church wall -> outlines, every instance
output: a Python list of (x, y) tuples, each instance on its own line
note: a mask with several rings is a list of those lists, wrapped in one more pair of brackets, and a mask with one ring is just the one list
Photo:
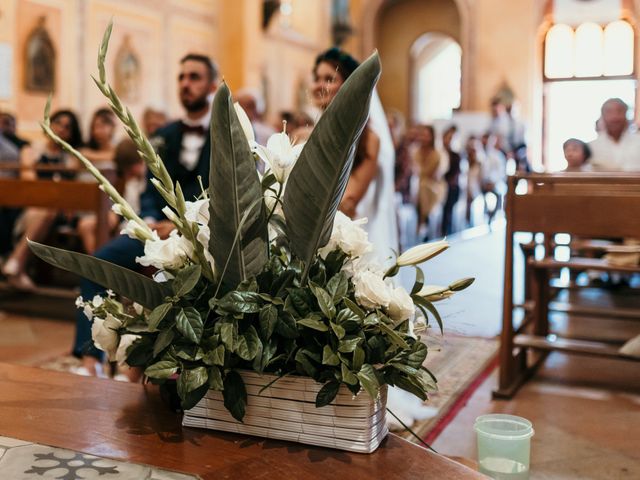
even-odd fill
[(218, 13), (220, 0), (73, 0), (3, 0), (0, 18), (0, 42), (10, 45), (13, 51), (12, 94), (9, 98), (0, 98), (0, 108), (17, 114), (20, 134), (34, 139), (41, 135), (38, 123), (42, 118), (47, 93), (27, 91), (24, 87), (24, 52), (26, 39), (42, 16), (46, 17), (46, 28), (52, 40), (57, 55), (55, 91), (53, 98), (53, 109), (70, 108), (78, 113), (86, 134), (92, 111), (107, 104), (89, 76), (97, 74), (97, 53), (103, 33), (110, 19), (115, 20), (107, 60), (107, 76), (113, 87), (117, 83), (116, 64), (118, 53), (126, 41), (138, 62), (138, 69), (133, 71), (129, 88), (123, 99), (134, 115), (139, 116), (147, 105), (165, 110), (172, 117), (180, 115), (176, 84), (179, 59), (190, 51), (212, 55), (215, 59), (219, 53), (219, 38)]

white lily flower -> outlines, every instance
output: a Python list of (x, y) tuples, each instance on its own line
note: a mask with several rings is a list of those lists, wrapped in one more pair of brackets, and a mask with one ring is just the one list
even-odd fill
[(419, 245), (411, 248), (402, 254), (397, 258), (396, 263), (399, 266), (415, 265), (423, 262), (441, 253), (450, 247), (446, 240), (439, 240), (441, 241), (432, 242)]
[(268, 140), (266, 148), (258, 144), (256, 153), (267, 163), (279, 183), (285, 183), (288, 176), (295, 164), (304, 146), (304, 143), (300, 144), (292, 145), (291, 141), (286, 133), (283, 132), (272, 135)]

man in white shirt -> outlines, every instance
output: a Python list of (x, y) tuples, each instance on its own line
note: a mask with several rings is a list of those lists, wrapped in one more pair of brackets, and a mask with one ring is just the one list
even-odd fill
[(612, 98), (605, 101), (601, 109), (601, 116), (603, 129), (599, 134), (598, 138), (589, 144), (592, 154), (590, 162), (594, 170), (603, 171), (640, 171), (640, 135), (636, 132), (630, 131), (627, 116), (628, 105), (619, 98)]

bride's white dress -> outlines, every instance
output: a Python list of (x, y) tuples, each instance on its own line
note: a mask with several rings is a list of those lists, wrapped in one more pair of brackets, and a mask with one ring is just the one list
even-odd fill
[(398, 235), (396, 214), (394, 202), (394, 179), (395, 151), (384, 111), (378, 93), (374, 91), (370, 105), (369, 128), (379, 137), (380, 143), (378, 158), (378, 174), (359, 203), (356, 209), (356, 218), (368, 217), (368, 221), (365, 227), (368, 233), (369, 240), (373, 243), (379, 261), (383, 263), (392, 255), (392, 251), (398, 251)]

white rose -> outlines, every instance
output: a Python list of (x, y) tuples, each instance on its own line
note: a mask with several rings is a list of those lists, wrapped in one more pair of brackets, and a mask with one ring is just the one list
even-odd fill
[(368, 309), (374, 309), (380, 307), (388, 307), (391, 297), (388, 285), (384, 281), (382, 277), (375, 272), (367, 270), (366, 271), (358, 272), (353, 278), (356, 299), (360, 305)]
[(366, 231), (362, 226), (368, 222), (366, 218), (359, 219), (354, 221), (344, 214), (338, 211), (335, 218), (332, 233), (329, 241), (319, 252), (324, 259), (332, 251), (339, 248), (348, 255), (354, 257), (360, 257), (369, 252), (374, 248), (368, 240), (368, 235)]
[(75, 304), (76, 308), (80, 308), (84, 307), (84, 301), (82, 296), (78, 296), (76, 299)]
[(186, 208), (185, 217), (188, 221), (197, 223), (201, 225), (208, 225), (210, 216), (209, 209), (209, 199), (202, 199), (194, 202), (186, 201)]
[(110, 314), (107, 314), (107, 319), (95, 318), (92, 325), (92, 336), (95, 346), (99, 349), (107, 353), (110, 360), (114, 358), (118, 344), (118, 336), (117, 329), (121, 326), (121, 322)]
[(401, 287), (396, 288), (390, 289), (390, 300), (387, 312), (392, 320), (399, 322), (409, 319), (415, 314), (415, 307), (412, 299), (405, 289)]
[(117, 349), (115, 356), (115, 360), (119, 365), (123, 365), (125, 363), (127, 356), (127, 349), (137, 340), (141, 338), (139, 335), (125, 334), (120, 338), (120, 342)]
[(189, 241), (179, 235), (177, 230), (173, 230), (167, 239), (163, 240), (159, 239), (155, 231), (151, 240), (147, 240), (144, 245), (144, 251), (145, 255), (141, 257), (136, 257), (136, 262), (144, 266), (153, 266), (159, 269), (177, 269), (184, 265), (189, 256), (193, 254), (193, 247)]
[(93, 310), (89, 302), (84, 305), (83, 312), (84, 314), (90, 321), (93, 317)]

